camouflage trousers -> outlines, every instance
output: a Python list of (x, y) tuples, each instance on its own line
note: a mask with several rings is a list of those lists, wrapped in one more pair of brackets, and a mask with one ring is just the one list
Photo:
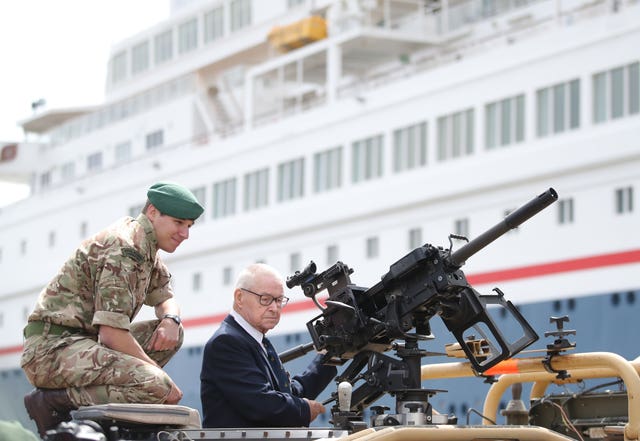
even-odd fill
[[(163, 403), (171, 390), (171, 381), (169, 376), (161, 369), (137, 358), (111, 349), (98, 343), (95, 337), (64, 334), (60, 336), (54, 335), (35, 335), (25, 339), (21, 365), (29, 381), (36, 387), (50, 389), (67, 389), (70, 400), (77, 406), (82, 406), (112, 403), (143, 403), (152, 404)], [(144, 349), (160, 321), (151, 320), (131, 323), (130, 332)], [(165, 365), (182, 345), (183, 333), (181, 328), (179, 344), (172, 350), (160, 351), (147, 351), (148, 356), (161, 366)]]

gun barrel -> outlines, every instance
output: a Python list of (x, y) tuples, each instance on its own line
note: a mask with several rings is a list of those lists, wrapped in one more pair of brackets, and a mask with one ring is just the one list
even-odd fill
[(511, 229), (515, 228), (544, 209), (559, 198), (554, 188), (549, 189), (514, 211), (505, 217), (502, 221), (480, 235), (451, 254), (448, 260), (449, 264), (455, 267), (459, 267), (463, 265), (468, 257), (473, 255), (486, 246)]
[(303, 344), (282, 352), (278, 354), (279, 357), (282, 363), (286, 363), (287, 362), (305, 355), (309, 352), (315, 348), (313, 342), (308, 342), (310, 343)]

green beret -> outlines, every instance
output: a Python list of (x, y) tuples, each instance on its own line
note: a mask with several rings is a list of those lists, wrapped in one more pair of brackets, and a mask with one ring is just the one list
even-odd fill
[(184, 219), (195, 220), (203, 213), (204, 209), (193, 194), (193, 193), (186, 188), (178, 184), (170, 182), (158, 182), (150, 187), (147, 193), (148, 200), (162, 213), (180, 219)]

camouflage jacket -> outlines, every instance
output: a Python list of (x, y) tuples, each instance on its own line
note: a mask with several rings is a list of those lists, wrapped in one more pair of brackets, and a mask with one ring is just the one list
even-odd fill
[(58, 273), (41, 292), (37, 304), (28, 321), (39, 320), (65, 326), (84, 329), (91, 334), (97, 334), (99, 324), (128, 330), (131, 322), (144, 304), (154, 306), (172, 297), (173, 293), (170, 283), (170, 273), (157, 254), (157, 242), (152, 224), (145, 215), (140, 214), (136, 219), (127, 216), (83, 242), (66, 262)]

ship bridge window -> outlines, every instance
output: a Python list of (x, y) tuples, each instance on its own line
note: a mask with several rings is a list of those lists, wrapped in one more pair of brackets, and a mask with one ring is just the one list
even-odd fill
[(594, 113), (593, 117), (594, 123), (600, 123), (610, 119), (614, 119), (634, 114), (640, 113), (640, 63), (636, 62), (631, 64), (595, 74), (592, 81), (593, 87), (593, 109)]
[(508, 98), (495, 102), (487, 104), (485, 108), (485, 140), (487, 149), (493, 149), (499, 146), (503, 146), (524, 141), (524, 116), (525, 100), (524, 95), (519, 95), (514, 97)]
[(111, 82), (115, 84), (120, 82), (126, 79), (127, 69), (126, 57), (126, 53), (127, 52), (123, 51), (118, 53), (112, 58), (111, 63)]
[(302, 258), (300, 252), (295, 252), (297, 253), (291, 253), (289, 258), (290, 262), (290, 272), (293, 273), (302, 269)]
[(314, 192), (318, 193), (341, 187), (342, 178), (342, 146), (341, 146), (314, 154)]
[[(203, 185), (202, 187), (199, 187), (190, 189), (193, 194), (200, 204), (206, 209), (206, 189)], [(200, 218), (203, 222), (206, 217), (207, 216)]]
[(173, 56), (173, 34), (171, 29), (159, 34), (154, 37), (154, 60), (155, 64), (160, 64), (167, 61), (171, 60)]
[(371, 237), (366, 239), (366, 257), (370, 259), (375, 258), (379, 256), (379, 238), (377, 237)]
[(64, 163), (61, 167), (61, 177), (63, 181), (68, 181), (74, 178), (75, 174), (75, 163), (73, 162), (66, 162), (68, 163)]
[(563, 199), (558, 201), (558, 224), (566, 224), (573, 223), (574, 219), (574, 203), (573, 199)]
[(635, 292), (631, 291), (628, 291), (626, 295), (626, 299), (628, 304), (633, 305), (635, 302)]
[(395, 130), (393, 133), (393, 166), (394, 172), (399, 172), (425, 166), (427, 162), (427, 122), (422, 123)]
[(208, 43), (222, 37), (224, 33), (223, 8), (220, 6), (204, 14), (204, 42)]
[(328, 245), (326, 251), (326, 259), (327, 265), (332, 265), (338, 261), (339, 255), (339, 250), (337, 245)]
[(132, 47), (131, 57), (132, 73), (134, 74), (142, 72), (149, 68), (149, 41), (144, 41)]
[(383, 170), (383, 135), (376, 136), (357, 141), (352, 144), (352, 182), (356, 183), (381, 177)]
[(222, 271), (222, 281), (223, 285), (227, 286), (231, 284), (233, 280), (233, 268), (231, 267), (224, 267)]
[(264, 168), (244, 175), (244, 210), (248, 211), (264, 207), (268, 204), (269, 186), (269, 168)]
[(101, 169), (102, 167), (102, 152), (95, 152), (97, 153), (90, 154), (87, 158), (87, 169), (90, 171), (96, 171)]
[(146, 135), (146, 149), (149, 150), (163, 145), (164, 141), (164, 135), (162, 129), (157, 131), (153, 132)]
[(420, 228), (414, 228), (409, 230), (408, 235), (408, 246), (410, 250), (412, 250), (422, 245), (422, 229)]
[(443, 161), (463, 156), (472, 154), (474, 149), (474, 109), (468, 109), (463, 111), (444, 116), (438, 117), (437, 122), (437, 140), (438, 146), (437, 157), (439, 161)]
[(127, 161), (131, 159), (132, 154), (131, 149), (132, 151), (131, 142), (127, 141), (120, 143), (115, 146), (115, 163), (122, 163)]
[(543, 137), (573, 129), (578, 128), (580, 123), (580, 80), (578, 79), (572, 81), (541, 89), (536, 92), (537, 102), (537, 137)]
[(213, 185), (213, 218), (221, 218), (235, 214), (236, 208), (236, 178), (232, 178), (218, 182)]
[(251, 0), (231, 0), (230, 5), (230, 25), (231, 31), (236, 31), (241, 29), (251, 24), (252, 15), (251, 6)]
[(178, 52), (181, 54), (188, 52), (197, 48), (198, 42), (198, 31), (197, 20), (198, 19), (194, 18), (180, 25), (178, 29)]
[(279, 202), (281, 202), (302, 197), (304, 193), (304, 158), (298, 158), (298, 159), (284, 163), (278, 164), (278, 187), (277, 198)]
[(615, 212), (618, 214), (631, 213), (633, 210), (633, 187), (627, 187), (623, 188), (615, 189)]
[(454, 234), (465, 237), (469, 237), (469, 219), (467, 218), (459, 218), (461, 219), (456, 219), (454, 222)]

